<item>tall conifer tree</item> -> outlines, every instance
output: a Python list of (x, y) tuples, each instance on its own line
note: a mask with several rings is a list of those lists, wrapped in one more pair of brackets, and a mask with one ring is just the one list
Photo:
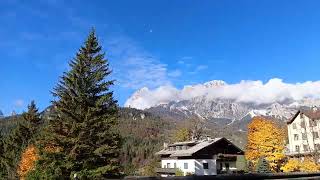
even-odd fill
[(46, 138), (41, 147), (42, 151), (40, 158), (39, 165), (45, 173), (44, 177), (54, 179), (70, 178), (76, 173), (80, 179), (97, 179), (118, 174), (120, 170), (118, 158), (120, 145), (120, 137), (114, 128), (117, 124), (118, 112), (117, 102), (113, 98), (113, 93), (110, 88), (114, 81), (105, 79), (110, 75), (111, 71), (109, 67), (108, 61), (104, 58), (105, 54), (101, 52), (102, 48), (99, 44), (94, 30), (92, 30), (84, 44), (80, 49), (73, 60), (69, 63), (70, 67), (69, 71), (64, 73), (60, 81), (53, 92), (55, 99), (53, 105), (55, 113), (50, 119), (49, 124), (46, 130)]
[(5, 179), (18, 179), (17, 168), (18, 163), (20, 160), (20, 155), (23, 149), (27, 147), (29, 143), (33, 143), (36, 137), (41, 120), (40, 115), (34, 101), (32, 101), (28, 108), (27, 112), (23, 113), (22, 118), (20, 116), (15, 118), (18, 118), (18, 122), (17, 126), (7, 136), (4, 140), (0, 140), (3, 144), (3, 153), (0, 160), (0, 165), (3, 171), (5, 169)]

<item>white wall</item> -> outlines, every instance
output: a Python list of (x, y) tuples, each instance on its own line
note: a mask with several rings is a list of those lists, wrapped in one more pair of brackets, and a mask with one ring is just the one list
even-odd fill
[[(195, 169), (196, 175), (216, 175), (217, 173), (216, 164), (216, 160), (214, 159), (198, 159), (196, 160), (195, 161)], [(203, 163), (208, 163), (208, 169), (203, 169)]]
[[(177, 168), (181, 169), (184, 173), (184, 175), (190, 174), (203, 175), (215, 175), (217, 174), (216, 167), (216, 160), (214, 159), (171, 159), (165, 159), (161, 161), (161, 167), (164, 168), (168, 168), (168, 162), (169, 164), (169, 168), (175, 168), (174, 165), (175, 162), (176, 164), (176, 168)], [(203, 168), (203, 163), (208, 163), (209, 167), (209, 169), (205, 170)], [(184, 167), (184, 163), (188, 163), (188, 167), (186, 170)]]
[[(313, 137), (312, 131), (317, 132), (318, 132), (318, 136), (320, 136), (320, 126), (318, 121), (314, 121), (316, 122), (316, 126), (310, 127), (310, 121), (311, 121), (308, 117), (304, 115), (300, 118), (300, 113), (293, 122), (287, 126), (288, 132), (288, 136), (289, 144), (288, 146), (289, 150), (289, 154), (299, 154), (299, 152), (296, 152), (296, 146), (300, 146), (300, 153), (306, 153), (314, 150), (315, 148), (314, 144), (320, 144), (320, 139), (318, 138)], [(307, 137), (306, 141), (302, 139), (302, 134), (306, 133)], [(305, 128), (301, 128), (301, 122), (305, 120)], [(294, 134), (298, 134), (299, 138), (298, 140), (294, 140)], [(303, 145), (307, 145), (309, 148), (305, 152)], [(295, 123), (296, 129), (293, 128)]]
[[(193, 159), (180, 160), (176, 159), (166, 159), (161, 161), (161, 167), (164, 168), (175, 168), (174, 165), (175, 162), (176, 164), (176, 168), (178, 168), (184, 172), (184, 175), (187, 175), (188, 173), (193, 174), (195, 173), (195, 160)], [(186, 170), (184, 167), (184, 163), (188, 163), (188, 167)], [(170, 167), (166, 166), (168, 165), (169, 162)]]

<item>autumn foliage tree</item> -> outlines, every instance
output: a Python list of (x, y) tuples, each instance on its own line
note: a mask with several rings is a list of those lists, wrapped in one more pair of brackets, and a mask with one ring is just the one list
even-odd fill
[(315, 172), (319, 171), (320, 167), (312, 158), (307, 158), (305, 159), (304, 159), (300, 165), (300, 171), (303, 172)]
[(255, 117), (252, 121), (248, 126), (248, 142), (246, 148), (246, 159), (250, 161), (256, 166), (259, 158), (264, 157), (269, 163), (270, 167), (273, 172), (277, 172), (280, 171), (281, 164), (285, 157), (284, 153), (285, 143), (285, 134), (283, 130), (277, 125), (273, 121), (266, 119), (262, 117)]
[(203, 138), (206, 133), (204, 129), (204, 122), (201, 120), (192, 118), (185, 121), (187, 122), (183, 124), (182, 127), (178, 127), (174, 132), (173, 134), (172, 141), (177, 142), (194, 140), (198, 140), (202, 138)]
[(29, 145), (22, 154), (20, 162), (18, 168), (18, 173), (20, 177), (20, 179), (25, 179), (26, 175), (32, 170), (33, 170), (35, 166), (35, 162), (39, 159), (39, 155), (35, 146), (33, 145)]
[(320, 170), (320, 166), (316, 163), (315, 162), (312, 158), (307, 158), (301, 161), (300, 161), (297, 159), (289, 159), (286, 164), (280, 169), (284, 172), (316, 172)]
[(174, 134), (173, 141), (174, 141), (178, 142), (191, 140), (191, 133), (189, 129), (187, 128), (183, 128), (176, 130), (176, 132)]
[(299, 160), (295, 159), (289, 159), (281, 168), (282, 171), (285, 172), (296, 172), (300, 171), (300, 164)]

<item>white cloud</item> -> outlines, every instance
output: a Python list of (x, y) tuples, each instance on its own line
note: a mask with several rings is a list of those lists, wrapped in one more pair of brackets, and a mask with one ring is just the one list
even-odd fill
[(166, 103), (177, 98), (176, 96), (179, 94), (179, 91), (175, 88), (171, 86), (161, 86), (153, 90), (149, 90), (151, 89), (145, 87), (136, 92), (131, 98), (129, 98), (125, 104), (126, 107), (133, 107), (139, 109), (144, 109), (153, 106), (157, 104)]
[(207, 84), (201, 84), (189, 86), (185, 86), (181, 89), (178, 89), (172, 86), (161, 86), (155, 89), (151, 89), (144, 88), (143, 91), (138, 91), (129, 98), (125, 104), (125, 106), (129, 106), (141, 109), (144, 109), (162, 103), (167, 103), (171, 101), (187, 100), (199, 96), (205, 96), (210, 99), (222, 98), (225, 99), (232, 99), (237, 102), (253, 103), (258, 104), (265, 104), (278, 102), (303, 100), (305, 98), (313, 98), (317, 99), (320, 98), (320, 81), (308, 81), (301, 83), (286, 83), (276, 77), (267, 82), (246, 80), (241, 81), (235, 84), (228, 84), (217, 86), (211, 86)]
[(187, 62), (191, 62), (189, 61), (193, 59), (193, 57), (191, 56), (183, 56), (185, 57), (181, 57), (180, 60), (177, 61), (178, 64), (183, 65), (189, 67), (191, 66), (191, 64)]
[(208, 68), (208, 66), (206, 65), (200, 65), (196, 67), (196, 71), (200, 71)]
[(168, 76), (167, 65), (161, 62), (155, 57), (142, 48), (136, 43), (128, 37), (121, 36), (111, 40), (108, 46), (111, 56), (111, 61), (113, 58), (113, 66), (115, 70), (114, 73), (118, 82), (120, 86), (135, 89), (146, 86), (147, 87), (154, 88), (162, 85), (166, 85), (170, 84)]
[(199, 72), (208, 68), (208, 66), (206, 65), (200, 65), (196, 66), (196, 68), (192, 71), (188, 73), (192, 74), (195, 74)]
[(15, 101), (14, 104), (16, 107), (22, 107), (24, 104), (24, 100), (20, 99), (19, 99)]
[(175, 70), (168, 73), (169, 78), (170, 77), (180, 77), (182, 74), (183, 73), (179, 70)]

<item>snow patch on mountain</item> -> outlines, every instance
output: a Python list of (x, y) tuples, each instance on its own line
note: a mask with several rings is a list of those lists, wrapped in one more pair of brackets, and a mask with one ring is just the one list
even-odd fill
[[(309, 82), (293, 84), (287, 84), (278, 79), (273, 79), (264, 84), (259, 81), (244, 81), (237, 84), (228, 84), (223, 81), (217, 80), (185, 87), (179, 90), (171, 86), (166, 86), (151, 90), (147, 88), (143, 88), (135, 92), (127, 101), (125, 106), (140, 109), (144, 109), (162, 116), (177, 120), (184, 120), (190, 118), (200, 118), (219, 125), (235, 126), (244, 129), (254, 116), (266, 116), (285, 121), (291, 118), (299, 108), (316, 106), (320, 106), (320, 101), (318, 97), (320, 95), (320, 86), (319, 82)], [(313, 89), (319, 86), (319, 89)], [(318, 96), (314, 93), (319, 93)]]
[[(204, 97), (209, 100), (222, 99), (226, 99), (233, 100), (237, 103), (252, 103), (256, 105), (277, 103), (284, 104), (293, 103), (299, 101), (304, 101), (303, 104), (309, 105), (320, 105), (320, 101), (318, 100), (320, 97), (320, 81), (310, 81), (292, 84), (283, 82), (281, 79), (273, 78), (265, 83), (261, 81), (250, 81), (248, 80), (233, 84), (228, 84), (223, 81), (219, 80), (210, 81), (203, 84), (200, 84), (184, 86), (182, 89), (178, 89), (172, 86), (161, 86), (155, 89), (142, 88), (133, 94), (125, 103), (125, 107), (132, 107), (140, 109), (145, 109), (162, 104), (166, 104), (173, 101), (174, 102), (186, 100), (190, 100), (197, 97)], [(292, 106), (297, 106), (297, 104), (292, 104)]]

